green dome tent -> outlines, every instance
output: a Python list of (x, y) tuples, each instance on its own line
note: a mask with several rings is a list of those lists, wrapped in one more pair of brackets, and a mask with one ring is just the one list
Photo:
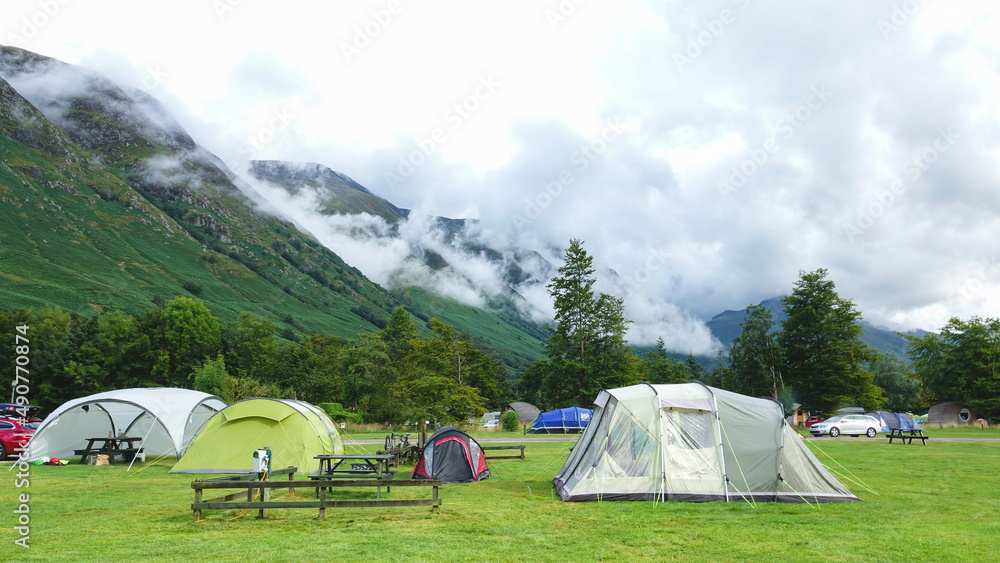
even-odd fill
[(195, 436), (187, 451), (170, 472), (211, 473), (242, 473), (251, 471), (253, 466), (252, 451), (266, 447), (271, 448), (272, 468), (277, 469), (295, 465), (299, 472), (309, 472), (317, 463), (313, 457), (320, 454), (343, 453), (343, 444), (331, 420), (322, 410), (306, 402), (280, 399), (254, 398), (234, 403), (224, 408), (205, 423)]

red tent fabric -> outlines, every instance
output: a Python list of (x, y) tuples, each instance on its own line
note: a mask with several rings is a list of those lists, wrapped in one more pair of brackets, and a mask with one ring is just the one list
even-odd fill
[(411, 479), (439, 479), (445, 482), (472, 482), (481, 480), (489, 477), (489, 470), (485, 455), (477, 441), (457, 427), (445, 426), (436, 431), (425, 444), (415, 467), (411, 474)]

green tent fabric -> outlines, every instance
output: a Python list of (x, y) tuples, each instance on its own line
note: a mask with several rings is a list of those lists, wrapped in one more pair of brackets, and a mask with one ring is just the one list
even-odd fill
[(211, 473), (242, 473), (251, 471), (253, 466), (252, 451), (267, 447), (271, 448), (271, 467), (275, 469), (293, 466), (300, 472), (309, 472), (319, 465), (314, 456), (321, 454), (344, 453), (342, 441), (329, 417), (320, 409), (306, 402), (280, 399), (252, 398), (231, 404), (214, 415), (197, 433), (186, 452), (170, 472)]

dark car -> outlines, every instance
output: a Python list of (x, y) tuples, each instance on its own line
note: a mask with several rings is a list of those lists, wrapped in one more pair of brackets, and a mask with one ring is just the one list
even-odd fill
[(0, 418), (19, 419), (24, 419), (28, 421), (42, 421), (38, 416), (40, 407), (33, 405), (19, 405), (15, 403), (0, 403)]
[(9, 455), (15, 456), (19, 455), (35, 432), (40, 422), (21, 422), (17, 419), (5, 418), (0, 418), (0, 459), (3, 459)]

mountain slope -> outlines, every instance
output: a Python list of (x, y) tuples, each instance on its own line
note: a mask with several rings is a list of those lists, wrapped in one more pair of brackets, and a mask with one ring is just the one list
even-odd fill
[[(867, 345), (884, 353), (895, 353), (899, 358), (907, 359), (908, 342), (896, 332), (886, 329), (877, 327), (863, 320), (860, 324), (863, 331), (861, 339)], [(740, 324), (744, 319), (746, 310), (737, 311), (727, 310), (715, 316), (706, 323), (712, 332), (727, 348), (741, 332)], [(784, 305), (780, 297), (765, 300), (760, 303), (770, 310), (775, 321), (774, 331), (780, 330), (782, 321), (787, 317), (784, 311)]]
[[(302, 332), (315, 331), (347, 337), (380, 327), (400, 301), (290, 222), (257, 211), (246, 194), (250, 189), (215, 157), (196, 144), (156, 101), (141, 92), (128, 92), (95, 73), (21, 50), (2, 46), (0, 50), (0, 200), (6, 208), (0, 228), (0, 295), (4, 308), (55, 305), (74, 312), (109, 309), (137, 310), (178, 294), (196, 294), (224, 321), (233, 320), (243, 310), (273, 320), (280, 329)], [(536, 338), (516, 327), (511, 330), (536, 343), (514, 355), (530, 354), (541, 347)], [(464, 316), (471, 318), (477, 312), (465, 307)], [(410, 309), (426, 317), (414, 301)]]

